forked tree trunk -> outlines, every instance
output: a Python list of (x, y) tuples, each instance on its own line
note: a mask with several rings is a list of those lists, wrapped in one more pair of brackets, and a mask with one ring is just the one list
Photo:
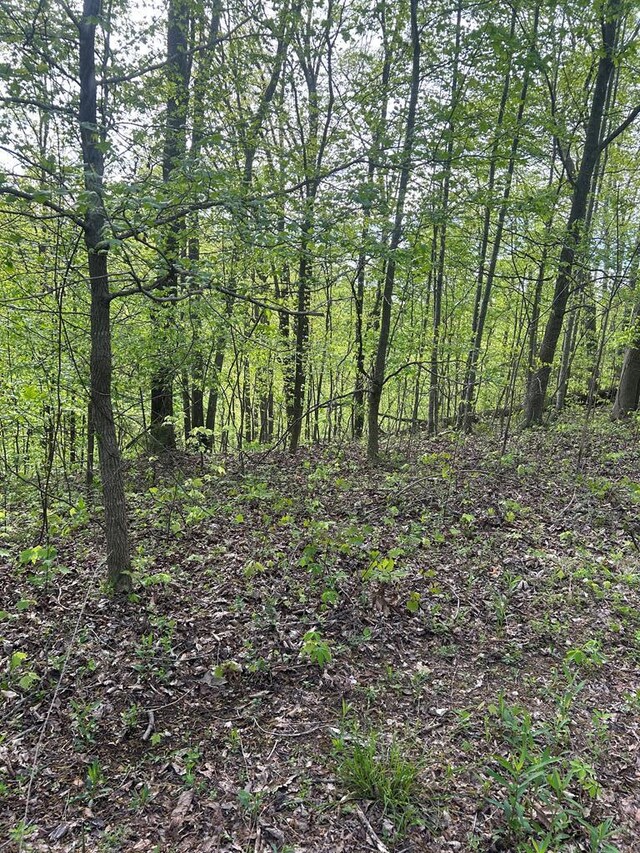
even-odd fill
[(582, 236), (592, 178), (602, 150), (601, 137), (605, 107), (614, 71), (614, 57), (617, 33), (621, 13), (620, 0), (609, 0), (603, 9), (602, 32), (602, 50), (598, 65), (594, 90), (581, 163), (574, 184), (571, 207), (565, 231), (551, 309), (537, 358), (538, 367), (529, 379), (524, 405), (524, 426), (541, 423), (549, 380), (559, 338), (561, 334), (568, 301), (573, 281), (573, 269), (575, 256)]

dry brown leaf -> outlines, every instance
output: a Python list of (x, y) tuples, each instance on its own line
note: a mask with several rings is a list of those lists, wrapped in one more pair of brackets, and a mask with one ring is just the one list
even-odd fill
[(191, 807), (194, 795), (193, 790), (185, 790), (180, 795), (177, 803), (170, 816), (170, 831), (175, 831), (183, 824), (187, 814)]

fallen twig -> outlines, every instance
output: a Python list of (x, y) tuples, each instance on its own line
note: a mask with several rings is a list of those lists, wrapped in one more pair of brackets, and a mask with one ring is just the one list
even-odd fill
[(375, 846), (379, 853), (390, 853), (389, 849), (381, 840), (375, 832), (360, 806), (356, 806), (355, 811), (366, 832), (370, 840)]
[(147, 711), (148, 717), (148, 724), (146, 729), (142, 737), (142, 741), (148, 741), (151, 735), (155, 729), (155, 716), (154, 711), (150, 709)]

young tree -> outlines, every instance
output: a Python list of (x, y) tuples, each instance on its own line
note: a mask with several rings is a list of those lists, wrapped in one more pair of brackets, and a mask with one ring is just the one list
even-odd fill
[[(532, 60), (536, 45), (539, 16), (539, 5), (534, 10), (531, 38), (518, 103), (517, 112), (500, 203), (491, 252), (487, 267), (487, 259), (491, 226), (491, 210), (493, 199), (485, 205), (484, 222), (481, 245), (481, 258), (478, 274), (473, 319), (471, 344), (467, 357), (462, 397), (459, 410), (458, 425), (467, 432), (471, 429), (474, 413), (474, 400), (476, 393), (478, 361), (480, 355), (488, 309), (496, 276), (506, 218), (512, 187), (529, 85)], [(497, 123), (497, 134), (493, 145), (490, 164), (488, 192), (490, 198), (494, 191), (498, 148), (510, 90), (511, 66), (509, 61), (505, 74)], [(511, 40), (514, 36), (516, 7), (514, 5), (510, 34)]]
[(117, 591), (131, 590), (129, 535), (122, 455), (118, 443), (111, 396), (112, 356), (108, 255), (109, 243), (106, 239), (106, 217), (103, 180), (105, 128), (99, 125), (97, 107), (96, 60), (96, 28), (101, 16), (101, 0), (84, 0), (82, 16), (78, 23), (79, 51), (80, 105), (78, 113), (86, 203), (83, 227), (91, 292), (91, 333), (90, 388), (92, 418), (98, 445), (105, 519), (108, 576), (110, 585)]
[(410, 0), (410, 25), (412, 62), (407, 117), (399, 167), (400, 177), (395, 208), (395, 213), (388, 254), (382, 298), (380, 326), (374, 362), (370, 375), (367, 456), (372, 460), (378, 459), (380, 428), (379, 419), (380, 405), (385, 378), (387, 355), (391, 325), (392, 303), (395, 285), (397, 254), (403, 235), (404, 210), (410, 174), (420, 79), (420, 60), (421, 50), (417, 11), (418, 7), (417, 0)]
[[(181, 195), (179, 184), (175, 179), (184, 163), (186, 152), (187, 122), (191, 65), (189, 49), (189, 37), (191, 26), (191, 0), (170, 0), (167, 15), (167, 52), (165, 68), (167, 98), (166, 103), (164, 141), (162, 160), (162, 178), (169, 196), (167, 203), (171, 203), (172, 197)], [(156, 307), (152, 320), (157, 344), (151, 380), (151, 403), (150, 434), (154, 446), (163, 451), (176, 449), (176, 438), (173, 420), (174, 412), (173, 389), (174, 367), (164, 339), (175, 318), (167, 314), (172, 302)], [(162, 240), (161, 255), (164, 269), (156, 286), (159, 297), (176, 297), (178, 293), (178, 279), (177, 268), (185, 249), (185, 218), (176, 218), (166, 226)]]

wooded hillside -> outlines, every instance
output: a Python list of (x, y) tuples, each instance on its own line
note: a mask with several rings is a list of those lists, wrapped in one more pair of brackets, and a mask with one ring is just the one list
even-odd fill
[[(146, 798), (119, 849), (330, 850), (611, 850), (632, 851), (639, 813), (627, 808), (638, 788), (607, 788), (604, 753), (572, 742), (572, 728), (588, 719), (612, 736), (612, 751), (631, 749), (633, 724), (623, 715), (638, 704), (638, 412), (640, 405), (640, 11), (635, 0), (449, 0), (229, 0), (3, 0), (0, 7), (0, 515), (4, 540), (0, 616), (8, 747), (0, 731), (0, 800), (11, 803), (7, 832), (18, 849), (99, 849), (123, 805), (119, 750), (133, 736), (130, 797), (146, 792), (165, 835), (142, 831)], [(307, 811), (362, 802), (344, 827), (292, 832), (263, 811), (280, 790), (267, 770), (280, 744), (299, 737), (343, 769)], [(440, 778), (433, 803), (418, 781), (456, 772), (454, 764), (430, 759), (416, 741), (444, 724), (441, 759), (459, 738), (481, 718), (495, 757), (469, 775), (456, 818)], [(163, 731), (177, 745), (183, 793), (172, 807), (163, 781), (139, 779), (137, 762)], [(273, 693), (291, 718), (319, 713), (318, 740), (292, 732), (270, 741), (276, 725), (246, 708)], [(215, 842), (202, 847), (206, 822), (178, 838), (199, 796), (204, 766), (218, 790)], [(199, 701), (203, 681), (225, 705), (213, 738), (229, 757), (229, 767), (209, 755)], [(421, 668), (460, 696), (429, 700), (435, 719), (422, 733), (423, 697), (405, 701)], [(351, 695), (375, 677), (361, 669), (384, 649), (395, 677), (365, 705)], [(497, 695), (500, 682), (536, 693), (541, 668), (545, 727), (564, 714), (565, 730), (538, 729), (535, 701)], [(38, 804), (46, 766), (68, 805), (48, 803), (58, 827), (48, 825)], [(388, 732), (371, 707), (383, 695), (404, 732)], [(91, 795), (102, 784), (116, 810), (99, 819)], [(434, 676), (433, 653), (465, 675)], [(569, 707), (578, 695), (594, 699), (572, 717)], [(495, 655), (515, 668), (491, 675)], [(51, 735), (58, 769), (44, 758)], [(59, 776), (67, 754), (74, 779)], [(397, 771), (401, 791), (384, 788)], [(291, 698), (300, 677), (305, 699)]]

